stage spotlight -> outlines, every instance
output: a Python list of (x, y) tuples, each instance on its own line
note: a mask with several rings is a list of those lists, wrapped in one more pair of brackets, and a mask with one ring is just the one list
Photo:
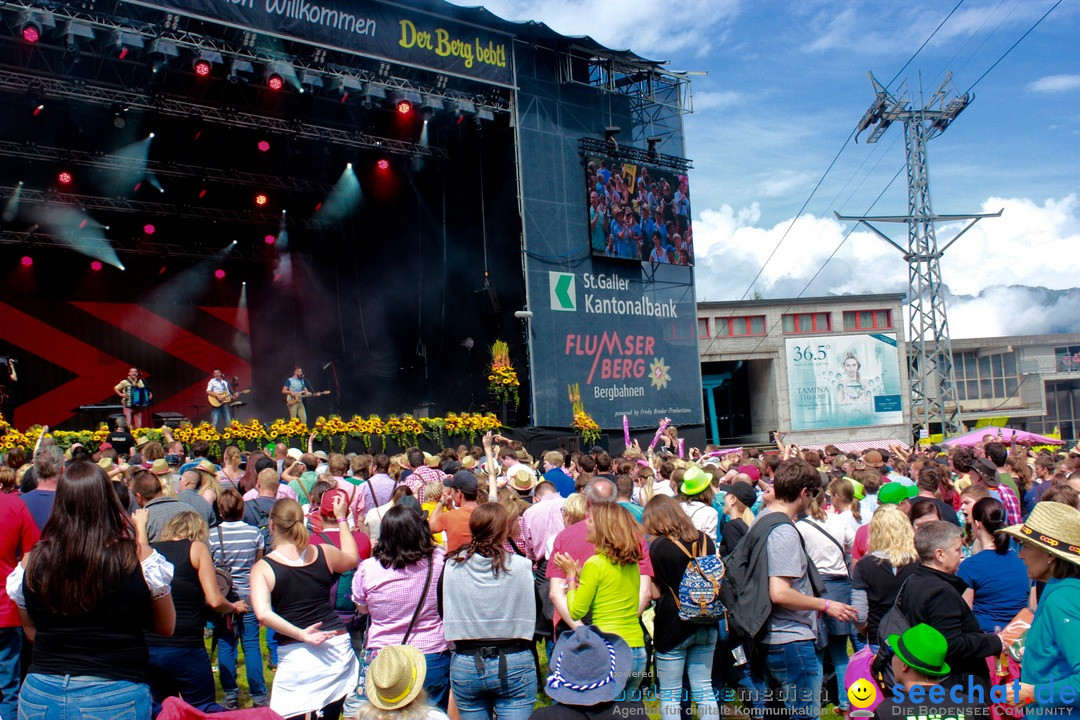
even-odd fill
[(103, 266), (101, 262), (97, 260), (95, 260), (90, 263), (90, 267), (92, 271), (97, 272), (102, 270)]
[(273, 91), (280, 91), (284, 86), (284, 80), (282, 76), (276, 73), (271, 73), (267, 78), (267, 87)]
[(41, 104), (36, 105), (32, 113), (33, 117), (38, 117), (45, 109), (44, 103), (39, 103)]
[(401, 100), (397, 102), (396, 107), (398, 113), (404, 115), (411, 113), (413, 108), (412, 103), (407, 100)]
[(42, 29), (37, 23), (31, 20), (26, 22), (21, 29), (21, 35), (24, 41), (31, 44), (37, 43), (41, 39)]
[(386, 159), (381, 159), (377, 161), (376, 165), (379, 170), (385, 171), (390, 168), (390, 162)]
[(143, 230), (144, 234), (148, 235), (154, 235), (156, 231), (155, 225), (149, 223), (143, 226)]
[(212, 71), (212, 65), (208, 60), (202, 59), (197, 59), (194, 63), (194, 68), (195, 74), (201, 77), (208, 77)]
[(264, 243), (268, 245), (272, 245), (276, 242), (276, 238), (273, 234), (268, 234), (264, 236)]
[(260, 140), (257, 144), (258, 150), (262, 152), (267, 152), (271, 149), (270, 143), (266, 140)]
[(268, 204), (269, 199), (267, 195), (263, 193), (259, 193), (254, 198), (256, 205), (260, 206), (264, 206)]
[(34, 262), (32, 256), (23, 256), (20, 261), (21, 266), (28, 268), (32, 266)]
[(225, 278), (226, 274), (224, 270), (219, 268), (214, 271), (214, 277), (220, 280)]
[(69, 185), (73, 181), (73, 177), (71, 173), (67, 171), (61, 171), (57, 176), (58, 182), (62, 185)]

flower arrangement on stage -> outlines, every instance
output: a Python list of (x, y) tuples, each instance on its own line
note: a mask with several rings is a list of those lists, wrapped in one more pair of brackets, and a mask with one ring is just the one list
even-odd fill
[(598, 442), (601, 435), (599, 426), (591, 416), (585, 410), (581, 398), (579, 382), (567, 387), (572, 408), (573, 418), (572, 426), (579, 432), (587, 446), (592, 446)]
[[(173, 438), (189, 448), (194, 441), (203, 440), (219, 447), (234, 443), (243, 451), (279, 442), (298, 447), (306, 447), (307, 439), (314, 430), (316, 439), (328, 443), (331, 451), (344, 451), (349, 438), (361, 439), (365, 447), (370, 447), (375, 437), (385, 449), (388, 438), (402, 447), (414, 446), (421, 437), (427, 437), (441, 447), (450, 439), (474, 444), (479, 434), (500, 429), (502, 425), (493, 413), (448, 413), (444, 418), (415, 418), (409, 415), (393, 416), (383, 419), (374, 414), (368, 417), (354, 416), (348, 420), (336, 415), (317, 418), (312, 429), (297, 419), (273, 421), (268, 427), (256, 419), (244, 423), (234, 420), (221, 431), (206, 422), (172, 428)], [(14, 428), (0, 414), (0, 450), (6, 451), (20, 445), (28, 450), (35, 445), (43, 429), (38, 425), (21, 432)], [(49, 432), (59, 446), (66, 449), (75, 443), (81, 443), (93, 451), (108, 438), (109, 430), (102, 424), (98, 429), (90, 430)], [(136, 428), (132, 435), (160, 442), (164, 440), (162, 430), (155, 428)]]
[(512, 399), (515, 410), (520, 403), (519, 394), (520, 381), (509, 357), (508, 343), (500, 340), (492, 344), (491, 351), (491, 366), (488, 378), (489, 382), (489, 391), (499, 402), (509, 404)]

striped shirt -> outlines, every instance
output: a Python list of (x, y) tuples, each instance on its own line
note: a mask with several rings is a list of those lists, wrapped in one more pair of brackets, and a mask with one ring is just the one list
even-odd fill
[[(250, 572), (256, 561), (256, 552), (265, 548), (262, 534), (257, 528), (241, 521), (224, 522), (210, 531), (209, 544), (213, 561), (217, 565), (225, 564), (231, 571), (235, 590), (240, 599), (250, 596)], [(224, 544), (224, 553), (222, 549), (222, 540)]]

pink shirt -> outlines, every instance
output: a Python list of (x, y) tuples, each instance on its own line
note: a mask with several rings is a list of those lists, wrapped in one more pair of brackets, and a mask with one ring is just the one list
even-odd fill
[(423, 465), (414, 469), (404, 482), (412, 491), (415, 497), (422, 503), (425, 501), (424, 492), (426, 485), (432, 482), (437, 482), (442, 483), (445, 476), (440, 470)]
[[(286, 484), (279, 484), (278, 490), (275, 499), (281, 499), (286, 498), (298, 500), (297, 494)], [(243, 498), (245, 502), (252, 500), (259, 496), (258, 488), (253, 488), (243, 495)]]
[(548, 538), (556, 535), (564, 529), (564, 521), (562, 515), (562, 510), (565, 500), (558, 492), (552, 492), (527, 509), (522, 516), (522, 536), (533, 557), (538, 561), (545, 558), (547, 554), (546, 549)]
[[(596, 554), (593, 544), (586, 540), (587, 532), (587, 524), (582, 520), (565, 529), (556, 536), (553, 548), (553, 553), (567, 553), (583, 567), (586, 561)], [(648, 545), (643, 538), (641, 543), (642, 557), (638, 564), (641, 576), (653, 577), (654, 573), (648, 551)], [(554, 578), (565, 579), (567, 575), (553, 562), (549, 562), (546, 571), (546, 578)]]
[[(391, 645), (400, 644), (422, 595), (427, 575), (428, 563), (422, 560), (404, 568), (385, 568), (378, 559), (372, 557), (362, 562), (353, 578), (352, 597), (358, 606), (366, 606), (371, 621), (367, 638), (367, 648), (376, 650)], [(413, 628), (408, 644), (427, 654), (445, 652), (449, 647), (444, 637), (442, 620), (438, 610), (437, 588), (445, 560), (445, 551), (437, 546), (432, 557), (433, 567), (430, 585), (422, 609)]]

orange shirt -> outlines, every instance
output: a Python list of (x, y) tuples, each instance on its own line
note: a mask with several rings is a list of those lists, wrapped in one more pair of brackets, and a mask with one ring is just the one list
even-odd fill
[(438, 532), (446, 531), (446, 548), (448, 554), (454, 553), (462, 546), (471, 541), (471, 533), (469, 527), (469, 521), (473, 508), (455, 508), (451, 510), (445, 511), (436, 518), (434, 530)]

